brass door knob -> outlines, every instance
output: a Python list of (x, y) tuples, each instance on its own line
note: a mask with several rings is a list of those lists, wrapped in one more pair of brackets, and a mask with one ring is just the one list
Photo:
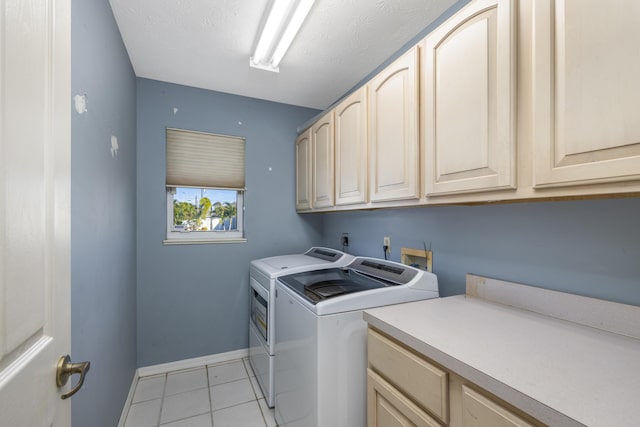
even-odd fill
[(80, 374), (80, 379), (74, 388), (61, 396), (61, 399), (66, 399), (74, 395), (83, 385), (86, 374), (89, 370), (90, 366), (90, 362), (88, 361), (77, 363), (72, 363), (69, 355), (60, 357), (57, 365), (56, 376), (56, 383), (58, 387), (62, 387), (67, 383), (70, 376), (74, 374)]

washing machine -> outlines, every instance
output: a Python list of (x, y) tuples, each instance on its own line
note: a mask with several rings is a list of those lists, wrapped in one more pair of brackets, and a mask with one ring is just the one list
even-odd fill
[(363, 318), (363, 309), (439, 297), (437, 277), (432, 273), (389, 261), (357, 256), (347, 267), (303, 272), (279, 277), (276, 283), (275, 309), (277, 313), (275, 321), (277, 332), (275, 344), (275, 411), (276, 421), (280, 427), (364, 427), (366, 423), (366, 384), (367, 348), (366, 341), (367, 325)]
[(345, 266), (353, 260), (353, 256), (337, 250), (321, 247), (313, 247), (302, 254), (282, 255), (255, 260), (250, 263), (250, 309), (249, 332), (249, 359), (267, 403), (270, 407), (274, 407), (274, 374), (275, 332), (275, 280), (282, 275), (314, 270), (320, 270)]

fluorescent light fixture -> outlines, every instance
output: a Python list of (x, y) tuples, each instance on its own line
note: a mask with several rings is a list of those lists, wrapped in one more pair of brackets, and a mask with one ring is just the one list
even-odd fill
[(250, 66), (266, 70), (278, 72), (279, 70), (278, 66), (296, 35), (309, 12), (315, 0), (274, 0), (260, 37), (253, 55), (250, 59)]

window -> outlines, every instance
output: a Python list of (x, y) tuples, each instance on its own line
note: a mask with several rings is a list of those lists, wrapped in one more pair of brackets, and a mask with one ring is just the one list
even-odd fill
[(244, 138), (175, 129), (166, 129), (166, 151), (167, 239), (164, 243), (244, 242), (243, 219), (244, 208), (243, 199), (245, 188), (244, 166), (245, 160), (245, 142)]

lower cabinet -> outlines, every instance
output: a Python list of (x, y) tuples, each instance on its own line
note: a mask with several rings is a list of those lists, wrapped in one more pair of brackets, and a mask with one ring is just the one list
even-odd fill
[(367, 410), (367, 427), (424, 426), (479, 427), (540, 427), (545, 425), (496, 398), (481, 388), (451, 372), (394, 340), (371, 328), (368, 333)]
[(461, 425), (467, 427), (529, 427), (534, 425), (524, 420), (515, 414), (479, 392), (463, 383), (460, 388), (451, 389), (461, 394), (461, 403), (460, 407)]
[(418, 406), (383, 378), (372, 370), (368, 368), (367, 377), (367, 402), (368, 426), (403, 427), (416, 426), (437, 427), (442, 426)]
[(414, 402), (425, 412), (429, 413), (443, 424), (448, 422), (448, 373), (418, 355), (406, 350), (402, 345), (390, 340), (371, 328), (368, 335), (368, 354), (369, 368), (386, 380), (402, 393), (409, 400)]

